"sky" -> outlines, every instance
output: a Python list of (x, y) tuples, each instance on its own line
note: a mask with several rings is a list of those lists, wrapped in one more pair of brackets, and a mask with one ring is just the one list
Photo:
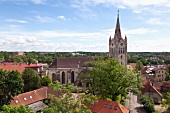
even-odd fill
[(114, 31), (115, 29), (118, 10), (119, 10), (119, 15), (122, 37), (123, 38), (127, 35), (128, 45), (128, 52), (170, 52), (170, 0), (0, 0), (0, 51), (26, 51), (49, 52), (73, 52), (77, 51), (96, 52), (109, 52), (109, 36), (114, 37)]

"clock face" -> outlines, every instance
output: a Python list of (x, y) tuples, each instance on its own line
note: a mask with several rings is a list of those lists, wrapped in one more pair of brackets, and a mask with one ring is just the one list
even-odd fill
[(121, 46), (123, 46), (123, 43), (121, 43)]

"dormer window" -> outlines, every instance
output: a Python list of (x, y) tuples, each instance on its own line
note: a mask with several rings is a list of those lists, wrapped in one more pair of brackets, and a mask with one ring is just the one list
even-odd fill
[(15, 100), (16, 103), (18, 103), (18, 100)]
[(112, 109), (112, 105), (111, 106), (110, 104), (109, 109)]
[(24, 100), (27, 100), (27, 98), (24, 98)]

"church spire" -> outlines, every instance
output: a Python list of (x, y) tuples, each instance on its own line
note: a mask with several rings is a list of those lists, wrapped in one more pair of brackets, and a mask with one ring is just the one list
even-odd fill
[(118, 9), (117, 20), (116, 24), (115, 35), (116, 37), (114, 38), (120, 39), (121, 37), (120, 22), (119, 21), (119, 11)]

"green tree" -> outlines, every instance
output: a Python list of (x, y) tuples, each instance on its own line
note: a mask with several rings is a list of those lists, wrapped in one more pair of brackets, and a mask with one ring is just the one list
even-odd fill
[(5, 105), (2, 107), (2, 111), (1, 109), (0, 113), (35, 113), (35, 112), (31, 110), (27, 107), (22, 105), (18, 107), (19, 106), (15, 106)]
[(23, 85), (23, 80), (19, 72), (17, 71), (13, 71), (9, 72), (3, 71), (1, 68), (0, 71), (0, 105), (2, 108), (2, 105), (7, 104), (9, 104), (11, 99), (12, 99), (12, 97), (17, 95), (21, 93), (23, 89), (24, 83)]
[[(49, 107), (45, 108), (44, 108), (43, 112), (46, 113), (91, 113), (91, 112), (88, 108), (87, 110), (87, 105), (92, 104), (94, 104), (95, 98), (96, 97), (90, 94), (86, 94), (82, 93), (79, 92), (80, 89), (76, 88), (73, 84), (65, 84), (61, 85), (57, 80), (55, 84), (51, 83), (49, 86), (49, 87), (58, 92), (59, 92), (59, 96), (49, 95), (50, 101)], [(76, 95), (75, 95), (71, 92), (76, 92)]]
[(151, 113), (155, 112), (154, 103), (152, 99), (150, 97), (146, 96), (141, 96), (141, 100), (140, 98), (142, 105), (143, 103), (145, 110), (148, 112), (146, 113)]
[(163, 102), (162, 100), (161, 104), (163, 107), (168, 107), (169, 113), (170, 111), (170, 93), (169, 92), (165, 94), (167, 95), (164, 96)]
[(23, 71), (22, 76), (22, 77), (24, 81), (24, 92), (30, 91), (38, 88), (41, 86), (40, 80), (40, 76), (35, 73), (33, 69), (29, 68), (27, 68)]
[(22, 58), (20, 56), (16, 56), (15, 58), (14, 56), (14, 62), (21, 63), (19, 62), (23, 62)]
[(92, 92), (99, 91), (98, 96), (99, 94), (99, 97), (107, 99), (108, 98), (109, 98), (115, 102), (120, 95), (124, 98), (126, 98), (128, 94), (128, 92), (133, 92), (137, 94), (138, 94), (141, 92), (137, 89), (143, 85), (140, 84), (140, 80), (138, 80), (135, 74), (131, 71), (127, 71), (127, 69), (123, 66), (115, 59), (106, 59), (108, 60), (104, 60), (98, 61), (96, 62), (93, 69), (89, 71), (91, 72), (89, 74), (90, 78), (89, 83), (93, 84), (92, 85)]
[(41, 86), (47, 86), (51, 83), (51, 79), (47, 76), (46, 76), (42, 78), (41, 81)]
[(136, 70), (139, 71), (142, 69), (143, 69), (143, 64), (139, 59), (136, 63)]

